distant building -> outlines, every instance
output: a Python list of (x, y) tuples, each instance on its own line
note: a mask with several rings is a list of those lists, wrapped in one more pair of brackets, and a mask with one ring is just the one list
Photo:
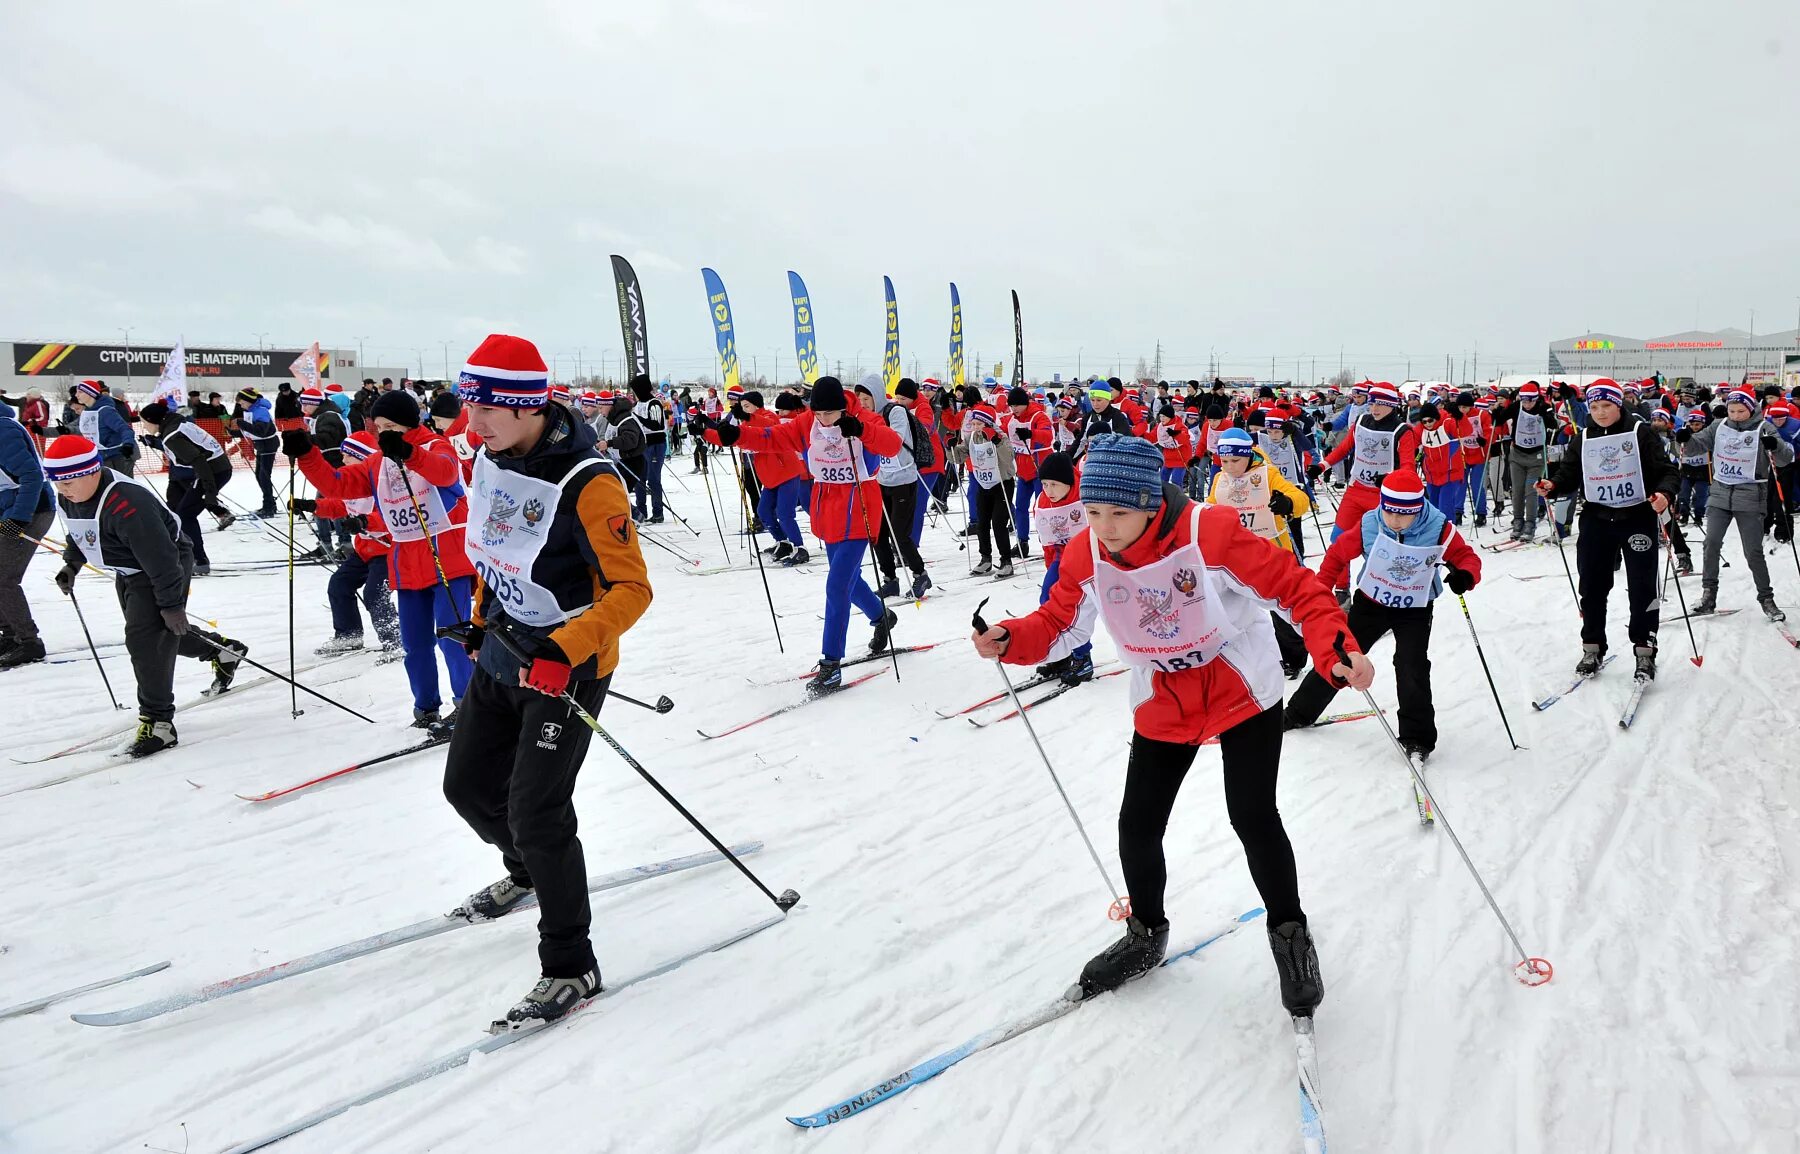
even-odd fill
[(1773, 380), (1785, 370), (1791, 374), (1800, 367), (1800, 329), (1756, 335), (1731, 327), (1715, 332), (1690, 331), (1643, 339), (1596, 332), (1549, 343), (1548, 375), (1605, 376), (1624, 381), (1644, 378), (1659, 373), (1666, 378), (1691, 378), (1703, 385), (1739, 380), (1748, 372), (1753, 379)]
[[(135, 397), (146, 395), (154, 388), (172, 346), (165, 344), (138, 344), (19, 341), (0, 344), (7, 356), (0, 368), (0, 391), (14, 396), (35, 385), (50, 395), (61, 395), (82, 379), (104, 379), (112, 391)], [(217, 391), (228, 397), (246, 385), (272, 389), (281, 382), (294, 380), (288, 368), (305, 351), (301, 349), (188, 347), (186, 372), (189, 388), (203, 393)], [(336, 382), (353, 391), (364, 376), (401, 378), (412, 375), (408, 370), (378, 367), (358, 370), (356, 350), (321, 350), (321, 379)]]

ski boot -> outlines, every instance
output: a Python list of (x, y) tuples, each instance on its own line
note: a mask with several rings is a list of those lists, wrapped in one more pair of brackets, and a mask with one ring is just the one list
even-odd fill
[(1290, 681), (1298, 679), (1306, 670), (1305, 662), (1294, 662), (1283, 659), (1281, 663), (1284, 678)]
[(1309, 1018), (1323, 999), (1323, 987), (1315, 946), (1307, 928), (1303, 923), (1289, 921), (1268, 930), (1269, 944), (1277, 966), (1283, 1005), (1291, 1015)]
[(1582, 647), (1582, 655), (1575, 668), (1577, 675), (1581, 677), (1592, 677), (1599, 671), (1604, 655), (1604, 646), (1598, 644), (1584, 643)]
[(1693, 574), (1694, 570), (1690, 554), (1686, 552), (1677, 552), (1676, 557), (1676, 573), (1678, 577), (1689, 576)]
[(1432, 749), (1426, 748), (1416, 741), (1404, 740), (1400, 744), (1407, 757), (1416, 761), (1421, 769), (1432, 754)]
[(140, 716), (140, 721), (133, 743), (124, 751), (132, 758), (142, 758), (175, 746), (178, 742), (178, 735), (171, 721), (154, 721), (147, 717)]
[(19, 644), (19, 639), (10, 627), (0, 626), (0, 657), (4, 657), (7, 651)]
[(542, 977), (530, 992), (507, 1012), (505, 1019), (495, 1021), (489, 1032), (503, 1033), (530, 1025), (547, 1024), (556, 1021), (600, 992), (602, 988), (599, 970), (591, 970), (581, 976), (572, 978)]
[(778, 564), (784, 567), (795, 567), (809, 563), (810, 557), (807, 550), (803, 547), (795, 547), (791, 554), (779, 560)]
[(994, 575), (996, 579), (1002, 579), (1009, 578), (1015, 574), (1014, 566), (1009, 558), (1001, 564), (998, 568), (994, 570)]
[(0, 653), (0, 669), (9, 669), (45, 661), (47, 657), (47, 652), (40, 639), (34, 638), (28, 640), (14, 638), (10, 647)]
[(1473, 526), (1476, 530), (1485, 529), (1487, 522), (1487, 516), (1478, 513), (1474, 519)]
[(1657, 649), (1653, 646), (1640, 646), (1634, 646), (1634, 653), (1636, 665), (1634, 677), (1639, 681), (1654, 681), (1656, 674), (1656, 659)]
[(470, 922), (491, 921), (511, 912), (524, 899), (533, 893), (533, 887), (520, 884), (508, 876), (469, 896), (461, 907), (452, 912), (452, 916), (461, 917)]
[(1059, 677), (1063, 685), (1075, 686), (1094, 678), (1094, 667), (1091, 656), (1084, 655), (1080, 657), (1071, 657)]
[(1134, 915), (1128, 918), (1125, 935), (1086, 963), (1077, 982), (1065, 996), (1072, 1001), (1084, 1000), (1102, 992), (1112, 990), (1153, 970), (1160, 964), (1165, 954), (1170, 930), (1166, 920), (1156, 927), (1148, 927)]
[(911, 599), (916, 601), (922, 599), (927, 591), (933, 586), (933, 582), (927, 573), (922, 570), (914, 573), (909, 592)]
[(1783, 622), (1787, 619), (1785, 613), (1776, 605), (1773, 593), (1758, 598), (1758, 603), (1767, 618), (1773, 622)]
[(202, 691), (204, 697), (212, 698), (227, 692), (235, 677), (243, 657), (248, 654), (248, 646), (242, 642), (224, 638), (222, 645), (211, 663), (214, 675), (213, 683)]
[(793, 552), (793, 545), (785, 540), (777, 542), (763, 550), (763, 554), (775, 561), (779, 561)]
[(1034, 672), (1037, 677), (1042, 679), (1061, 678), (1072, 663), (1073, 657), (1066, 657), (1037, 666)]
[(328, 656), (358, 651), (365, 647), (362, 633), (337, 635), (314, 649), (315, 655)]
[(882, 581), (875, 591), (877, 597), (884, 600), (898, 596), (900, 591), (899, 582), (897, 576), (889, 576)]
[(376, 665), (384, 665), (403, 660), (405, 656), (403, 644), (398, 637), (388, 637), (382, 639), (376, 658)]
[(816, 697), (834, 692), (842, 687), (842, 676), (840, 662), (823, 658), (818, 664), (814, 676), (807, 683), (805, 692), (810, 697)]
[(1703, 584), (1701, 598), (1689, 606), (1689, 616), (1695, 616), (1708, 615), (1716, 612), (1717, 606), (1716, 600), (1717, 588), (1716, 584)]
[(411, 727), (421, 729), (429, 729), (429, 727), (438, 723), (440, 719), (439, 711), (435, 708), (427, 710), (414, 708), (414, 720)]
[(431, 722), (424, 727), (429, 739), (436, 742), (447, 742), (452, 737), (457, 720), (457, 715), (460, 702), (455, 702), (448, 713), (438, 719)]
[(237, 519), (234, 513), (227, 510), (219, 513), (216, 522), (217, 530), (222, 531), (228, 529)]
[(991, 558), (983, 557), (971, 571), (971, 576), (983, 576), (990, 575), (994, 572), (994, 568)]
[(211, 569), (209, 563), (196, 563), (193, 573), (194, 577), (203, 577), (210, 576)]
[(891, 634), (898, 621), (897, 615), (892, 609), (884, 610), (882, 618), (873, 624), (874, 631), (868, 647), (868, 652), (873, 655), (884, 652), (891, 647)]
[(661, 513), (653, 513), (644, 523), (652, 525), (659, 525), (665, 523), (665, 516)]
[(1017, 555), (1021, 560), (1030, 556), (1029, 541), (1022, 539), (1017, 542), (1016, 548)]

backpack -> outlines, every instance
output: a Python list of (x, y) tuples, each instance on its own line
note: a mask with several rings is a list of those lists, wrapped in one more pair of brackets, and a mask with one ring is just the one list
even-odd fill
[(897, 401), (889, 401), (880, 412), (884, 424), (892, 410), (897, 407), (904, 411), (908, 420), (912, 441), (910, 452), (917, 467), (921, 472), (931, 472), (936, 464), (936, 455), (930, 434), (911, 407)]

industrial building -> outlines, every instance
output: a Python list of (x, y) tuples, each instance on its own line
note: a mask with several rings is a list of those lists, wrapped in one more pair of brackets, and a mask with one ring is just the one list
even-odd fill
[(1549, 343), (1548, 375), (1601, 375), (1620, 380), (1635, 380), (1659, 374), (1666, 378), (1690, 378), (1705, 385), (1740, 381), (1748, 373), (1752, 381), (1775, 381), (1785, 376), (1785, 387), (1800, 386), (1800, 330), (1755, 334), (1731, 327), (1714, 332), (1688, 331), (1659, 337), (1636, 338), (1606, 333), (1590, 333)]

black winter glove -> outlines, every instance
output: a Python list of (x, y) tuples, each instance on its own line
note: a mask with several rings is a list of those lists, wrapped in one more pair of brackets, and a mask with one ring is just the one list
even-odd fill
[(1307, 466), (1306, 471), (1306, 475), (1310, 481), (1316, 481), (1324, 472), (1323, 467), (1315, 462)]
[(1347, 610), (1351, 607), (1354, 597), (1354, 593), (1350, 588), (1346, 587), (1333, 591), (1338, 603), (1341, 608)]
[(71, 595), (79, 569), (72, 565), (65, 565), (55, 576), (54, 580), (59, 589), (66, 595)]
[(1286, 493), (1275, 491), (1270, 494), (1268, 500), (1268, 506), (1271, 512), (1278, 516), (1288, 516), (1292, 514), (1295, 507), (1292, 500)]
[(1012, 429), (1013, 435), (1023, 443), (1029, 444), (1031, 438), (1031, 431), (1028, 426), (1021, 424), (1015, 424)]
[(294, 460), (306, 455), (314, 447), (309, 433), (304, 429), (291, 429), (281, 433), (281, 447), (284, 454)]
[(1440, 406), (1443, 413), (1451, 419), (1460, 420), (1463, 415), (1460, 406), (1453, 401), (1446, 401)]
[(736, 426), (713, 422), (706, 426), (715, 432), (721, 445), (727, 447), (734, 445), (740, 438), (740, 429)]
[(384, 457), (400, 462), (407, 461), (413, 454), (414, 446), (406, 440), (406, 434), (393, 430), (379, 432), (377, 439), (379, 448)]
[(345, 518), (345, 523), (353, 534), (359, 534), (367, 531), (368, 525), (368, 520), (366, 516), (352, 514)]
[(846, 437), (861, 437), (864, 431), (864, 427), (860, 419), (852, 413), (845, 410), (836, 423), (836, 427), (841, 430)]
[(296, 514), (308, 514), (316, 511), (317, 504), (316, 500), (290, 497), (288, 503), (290, 511)]
[(1187, 464), (1187, 468), (1194, 470), (1201, 468), (1202, 464), (1202, 458), (1196, 456), (1189, 459)]
[(1467, 571), (1459, 568), (1451, 567), (1445, 578), (1445, 583), (1452, 593), (1459, 596), (1466, 594), (1475, 584), (1475, 576)]
[(1765, 454), (1773, 454), (1778, 446), (1778, 435), (1770, 428), (1765, 425), (1761, 432), (1760, 440), (1761, 446)]
[(1674, 435), (1676, 443), (1685, 444), (1693, 437), (1693, 431), (1688, 428), (1684, 427), (1677, 430)]
[(167, 630), (178, 637), (186, 634), (189, 629), (189, 620), (183, 608), (177, 607), (160, 609), (160, 615)]

